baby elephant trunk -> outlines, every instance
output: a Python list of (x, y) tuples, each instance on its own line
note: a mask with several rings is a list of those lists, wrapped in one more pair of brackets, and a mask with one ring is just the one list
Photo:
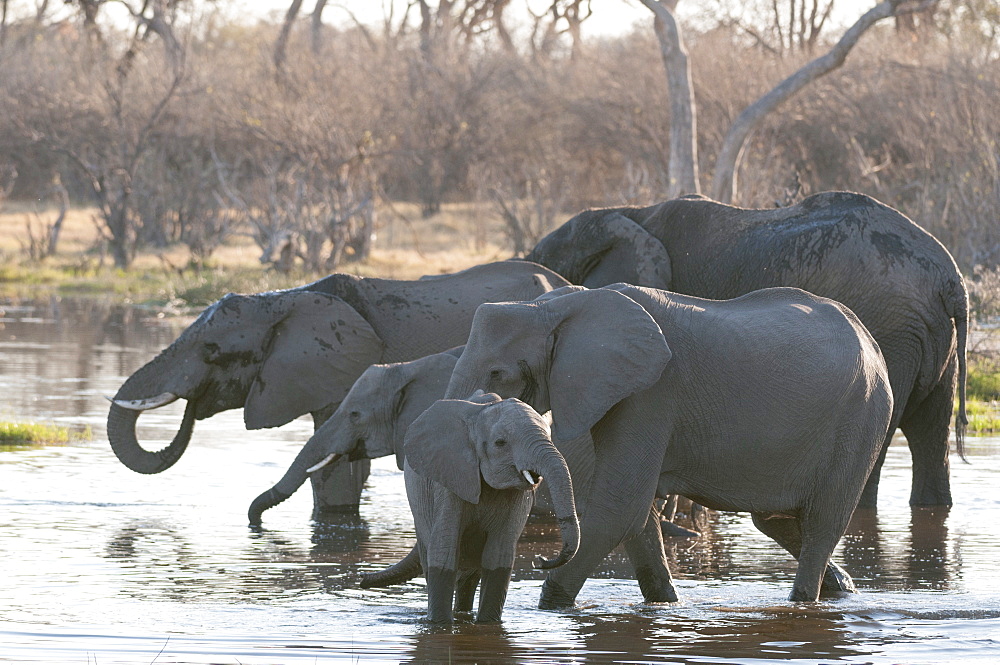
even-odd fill
[(580, 527), (575, 505), (573, 486), (569, 470), (563, 458), (550, 441), (545, 440), (537, 442), (530, 448), (528, 467), (541, 474), (548, 486), (563, 541), (562, 549), (555, 558), (549, 559), (540, 556), (536, 557), (533, 565), (537, 568), (547, 569), (560, 566), (569, 561), (577, 552), (580, 542)]

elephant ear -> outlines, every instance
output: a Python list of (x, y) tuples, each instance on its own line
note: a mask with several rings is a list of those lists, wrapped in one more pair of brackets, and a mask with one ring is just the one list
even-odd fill
[(414, 421), (437, 400), (444, 396), (454, 367), (458, 360), (458, 356), (450, 352), (444, 352), (424, 357), (414, 361), (399, 363), (392, 368), (398, 373), (399, 400), (395, 410), (394, 438), (398, 468), (403, 469), (404, 453), (403, 437)]
[(544, 302), (575, 292), (587, 290), (587, 287), (576, 285), (567, 285), (544, 293), (536, 297), (532, 302), (539, 303)]
[(249, 429), (280, 426), (299, 416), (341, 401), (360, 374), (370, 365), (379, 361), (383, 351), (383, 342), (364, 318), (340, 298), (323, 293), (303, 291), (280, 293), (271, 305), (272, 309), (283, 313), (272, 329), (272, 337), (261, 368), (251, 386), (244, 407), (245, 425)]
[(638, 223), (619, 213), (613, 213), (590, 221), (595, 227), (590, 234), (605, 234), (610, 240), (607, 250), (602, 253), (597, 262), (584, 277), (581, 283), (591, 289), (618, 282), (669, 290), (672, 278), (670, 258), (663, 244)]
[(481, 483), (478, 457), (472, 439), (471, 418), (484, 408), (484, 404), (465, 400), (446, 399), (437, 401), (419, 416), (408, 429), (404, 441), (405, 460), (415, 472), (424, 477), (439, 483), (465, 501), (474, 504), (479, 502)]
[(633, 300), (615, 290), (595, 289), (569, 294), (546, 303), (546, 309), (554, 313), (558, 322), (554, 328), (548, 385), (549, 396), (553, 417), (553, 437), (559, 440), (570, 440), (586, 434), (613, 406), (635, 392), (648, 388), (658, 381), (672, 355), (661, 329), (645, 309)]

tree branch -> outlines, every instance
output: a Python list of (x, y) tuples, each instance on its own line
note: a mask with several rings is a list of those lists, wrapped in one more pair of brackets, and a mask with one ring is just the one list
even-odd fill
[(918, 2), (907, 0), (884, 0), (859, 18), (845, 33), (829, 52), (809, 62), (741, 112), (732, 125), (725, 138), (717, 160), (712, 187), (712, 197), (723, 202), (731, 202), (737, 195), (737, 169), (748, 136), (759, 121), (806, 86), (842, 65), (850, 52), (865, 32), (879, 21), (902, 12), (918, 11), (922, 6), (931, 4), (933, 0)]

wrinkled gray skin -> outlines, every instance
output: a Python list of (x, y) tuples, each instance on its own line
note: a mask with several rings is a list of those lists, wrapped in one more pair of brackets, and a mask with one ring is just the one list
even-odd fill
[[(280, 426), (305, 413), (312, 414), (317, 427), (332, 413), (361, 373), (371, 364), (398, 362), (422, 357), (464, 344), (476, 306), (484, 302), (529, 299), (568, 283), (549, 269), (525, 261), (504, 261), (475, 267), (461, 272), (410, 281), (364, 278), (339, 273), (296, 289), (251, 295), (228, 295), (205, 310), (170, 346), (130, 376), (115, 395), (108, 417), (108, 436), (115, 454), (129, 468), (140, 473), (158, 473), (172, 466), (181, 456), (190, 439), (194, 421), (228, 409), (243, 408), (247, 429)], [(314, 514), (356, 509), (369, 462), (333, 465), (312, 476), (316, 504)], [(156, 453), (145, 450), (136, 439), (135, 426), (141, 412), (180, 398), (188, 401), (182, 426), (170, 445)]]
[(398, 467), (403, 470), (403, 443), (405, 433), (411, 423), (434, 402), (444, 396), (453, 369), (463, 346), (452, 350), (401, 363), (371, 365), (359, 377), (331, 417), (320, 426), (299, 452), (281, 480), (254, 500), (248, 512), (249, 523), (255, 527), (261, 524), (262, 513), (288, 498), (303, 484), (310, 474), (341, 458), (350, 460), (369, 459), (395, 455)]
[(630, 552), (644, 597), (651, 603), (677, 600), (657, 529), (649, 529), (649, 510), (654, 498), (678, 493), (712, 509), (750, 512), (756, 526), (799, 560), (791, 600), (814, 601), (823, 592), (853, 591), (850, 577), (830, 561), (879, 454), (893, 410), (886, 366), (876, 343), (855, 316), (841, 304), (791, 288), (764, 289), (730, 301), (713, 301), (626, 285), (572, 292), (537, 303), (484, 304), (478, 309), (466, 347), (454, 370), (448, 395), (481, 389), (509, 397), (517, 396), (541, 412), (552, 410), (554, 440), (568, 440), (590, 430), (596, 454), (594, 475), (581, 520), (581, 547), (573, 560), (549, 574), (543, 586), (540, 608), (571, 606), (586, 578), (615, 546), (640, 540)]
[[(357, 460), (395, 455), (399, 469), (403, 470), (403, 440), (409, 425), (434, 402), (444, 397), (454, 366), (464, 347), (457, 347), (445, 352), (402, 363), (372, 365), (361, 374), (332, 416), (320, 426), (302, 448), (284, 475), (273, 487), (259, 495), (247, 510), (250, 526), (261, 526), (263, 512), (285, 500), (301, 487), (309, 475), (341, 459)], [(588, 436), (562, 446), (576, 486), (588, 486), (593, 464), (593, 448)], [(554, 509), (544, 483), (535, 495), (535, 508), (550, 515)], [(420, 575), (419, 567), (414, 567), (411, 577)]]
[(960, 409), (956, 427), (959, 453), (963, 448), (968, 296), (962, 277), (951, 255), (936, 239), (895, 210), (859, 193), (833, 192), (814, 195), (788, 208), (756, 210), (737, 208), (698, 197), (687, 197), (644, 208), (597, 209), (580, 213), (541, 241), (526, 258), (554, 269), (573, 283), (595, 288), (619, 281), (713, 299), (728, 299), (765, 287), (792, 286), (841, 302), (855, 312), (877, 341), (887, 362), (895, 403), (893, 417), (881, 455), (860, 504), (875, 507), (881, 466), (894, 430), (900, 427), (909, 442), (913, 467), (911, 505), (952, 505), (949, 474), (949, 427), (957, 385)]
[[(467, 400), (438, 400), (414, 421), (405, 435), (404, 477), (418, 541), (417, 548), (427, 583), (429, 622), (451, 623), (454, 611), (471, 611), (477, 583), (480, 588), (476, 622), (500, 622), (519, 539), (531, 507), (535, 488), (542, 477), (548, 482), (564, 545), (555, 559), (536, 559), (538, 567), (554, 568), (571, 560), (579, 545), (580, 533), (569, 470), (550, 438), (548, 425), (533, 409), (518, 400), (479, 393)], [(370, 578), (364, 586), (375, 586)]]

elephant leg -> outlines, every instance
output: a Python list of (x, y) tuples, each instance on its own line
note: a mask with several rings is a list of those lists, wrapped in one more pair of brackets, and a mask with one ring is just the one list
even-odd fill
[(480, 580), (480, 569), (469, 569), (461, 572), (458, 578), (455, 595), (454, 608), (454, 612), (471, 612), (474, 605), (475, 593)]
[[(462, 500), (449, 492), (438, 492), (433, 503), (433, 521), (427, 538), (421, 540), (426, 549), (422, 560), (426, 560), (425, 570), (428, 598), (428, 620), (433, 623), (451, 623), (453, 619), (453, 605), (464, 530)], [(407, 490), (409, 496), (411, 488), (408, 484)], [(414, 510), (415, 522), (418, 513)], [(413, 505), (411, 497), (411, 510)]]
[[(491, 623), (500, 621), (508, 590), (512, 569), (516, 554), (516, 541), (523, 529), (524, 519), (515, 519), (488, 535), (482, 551), (481, 559), (482, 569), (482, 578), (476, 623)], [(524, 506), (525, 510), (517, 513), (526, 515), (530, 504)]]
[(660, 521), (660, 512), (654, 504), (651, 509), (645, 526), (641, 532), (624, 543), (625, 550), (633, 565), (638, 583), (646, 602), (676, 602), (678, 598), (665, 556)]
[(771, 538), (792, 555), (799, 563), (790, 599), (794, 601), (814, 601), (820, 596), (833, 596), (856, 591), (853, 581), (847, 572), (829, 559), (840, 537), (832, 538), (825, 534), (843, 532), (824, 528), (821, 535), (803, 539), (803, 520), (790, 517), (770, 518), (766, 515), (758, 513), (751, 513), (754, 525), (763, 533)]
[[(620, 464), (614, 468), (598, 465), (586, 514), (582, 516), (580, 534), (580, 548), (570, 561), (550, 572), (543, 584), (538, 608), (547, 609), (571, 607), (588, 576), (614, 548), (643, 532), (643, 539), (628, 547), (634, 550), (636, 559), (644, 568), (642, 580), (649, 585), (650, 599), (670, 599), (664, 580), (670, 574), (658, 559), (663, 556), (658, 522), (656, 534), (644, 532), (650, 521), (650, 509), (655, 495), (657, 475), (636, 474), (630, 465)], [(631, 459), (631, 455), (622, 454), (620, 459)], [(658, 547), (653, 545), (659, 537)], [(624, 505), (619, 496), (625, 499)]]
[(483, 570), (478, 609), (476, 623), (494, 623), (500, 621), (508, 590), (512, 567), (502, 568)]
[(877, 499), (881, 470), (884, 464), (887, 452), (896, 428), (890, 427), (877, 459), (867, 479), (858, 503), (858, 508), (873, 509), (877, 508)]
[(432, 623), (451, 623), (453, 619), (452, 608), (452, 601), (454, 596), (457, 576), (455, 569), (448, 569), (432, 566), (428, 570), (426, 579), (428, 598), (428, 620)]
[(956, 380), (953, 362), (946, 371), (944, 378), (919, 405), (908, 405), (900, 424), (909, 445), (912, 461), (912, 479), (910, 505), (953, 505), (950, 487), (950, 426), (954, 405), (954, 395)]
[(313, 519), (320, 522), (339, 522), (342, 515), (347, 514), (354, 515), (358, 513), (361, 493), (370, 472), (370, 460), (365, 459), (352, 462), (345, 462), (330, 465), (311, 475), (314, 502)]

